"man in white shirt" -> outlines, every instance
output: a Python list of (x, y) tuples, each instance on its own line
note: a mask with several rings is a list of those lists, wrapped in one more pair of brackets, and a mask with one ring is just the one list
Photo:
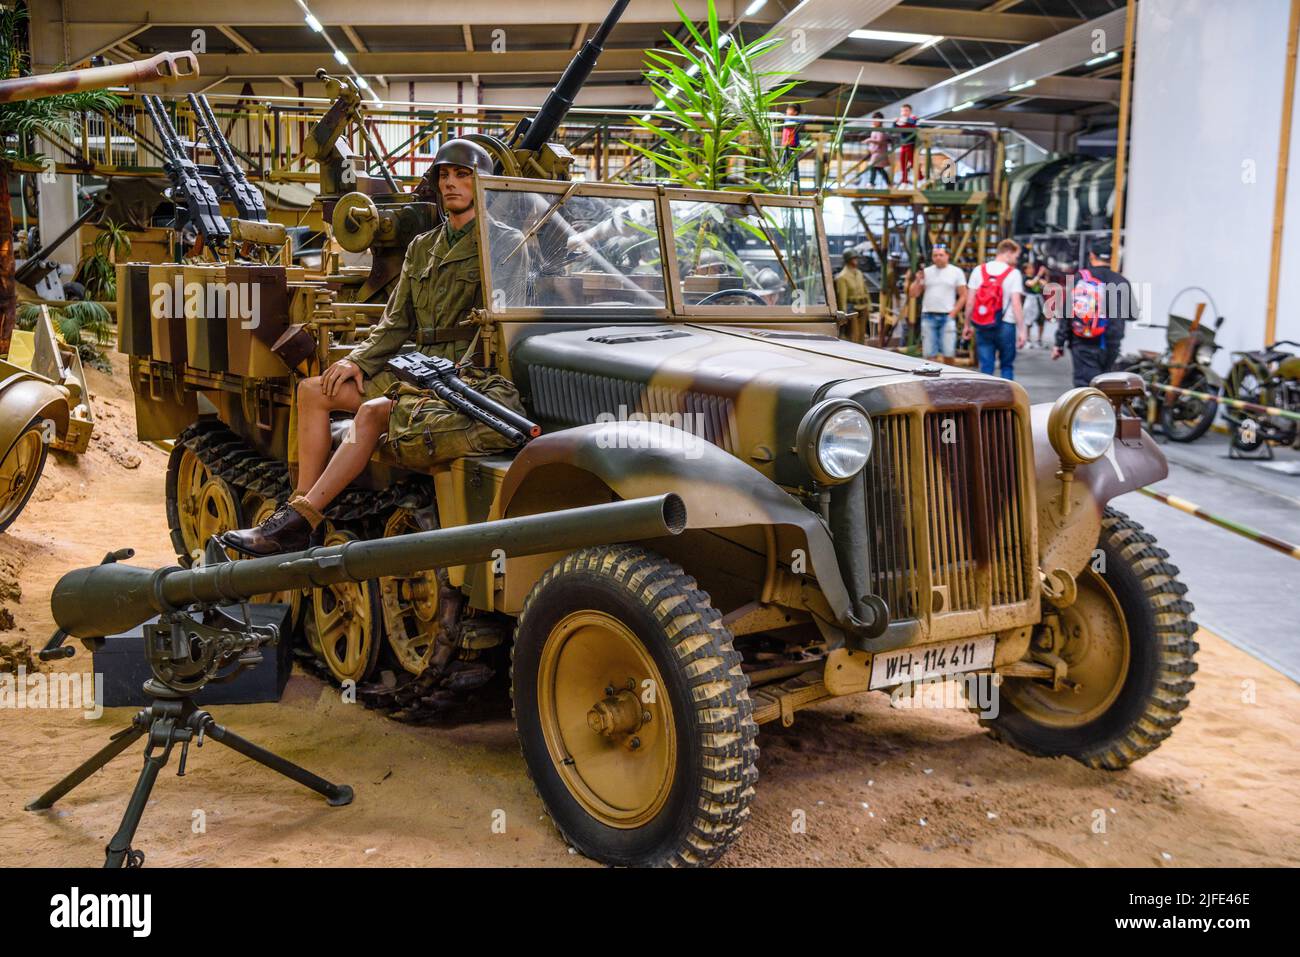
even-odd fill
[(974, 329), (976, 350), (981, 372), (993, 376), (996, 366), (1004, 379), (1014, 379), (1014, 363), (1017, 349), (1025, 345), (1027, 337), (1023, 311), (1023, 279), (1017, 265), (1021, 246), (1013, 240), (1005, 239), (998, 244), (995, 258), (972, 271), (968, 282), (969, 293), (965, 304), (966, 320), (963, 336), (969, 336)]
[(921, 308), (922, 352), (925, 358), (943, 361), (951, 360), (955, 355), (957, 317), (962, 314), (967, 296), (966, 276), (961, 269), (950, 264), (949, 255), (946, 244), (936, 243), (932, 249), (932, 264), (919, 273), (909, 288), (911, 298), (922, 297)]

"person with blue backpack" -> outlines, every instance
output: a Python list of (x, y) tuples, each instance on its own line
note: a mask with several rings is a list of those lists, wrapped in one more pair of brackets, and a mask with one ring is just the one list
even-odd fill
[(1062, 302), (1063, 312), (1058, 321), (1053, 359), (1060, 359), (1068, 347), (1071, 355), (1074, 387), (1087, 386), (1095, 376), (1111, 370), (1119, 353), (1126, 322), (1133, 318), (1132, 289), (1127, 279), (1109, 268), (1111, 249), (1108, 240), (1098, 240), (1089, 247), (1089, 267), (1080, 269), (1072, 278)]

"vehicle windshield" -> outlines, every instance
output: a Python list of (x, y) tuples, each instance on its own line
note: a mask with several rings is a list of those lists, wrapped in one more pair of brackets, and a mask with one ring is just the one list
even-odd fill
[(827, 303), (820, 243), (816, 227), (815, 211), (811, 208), (765, 204), (760, 196), (757, 201), (723, 202), (672, 199), (670, 205), (681, 300), (688, 306), (759, 305), (795, 308), (823, 305)]
[[(636, 306), (664, 309), (665, 293), (656, 209), (653, 199), (586, 195), (575, 188), (562, 192), (533, 192), (488, 187), (485, 191), (487, 213), (497, 226), (489, 227), (490, 265), (493, 277), (492, 310), (522, 307)], [(515, 274), (522, 263), (527, 282), (498, 284), (497, 276)]]

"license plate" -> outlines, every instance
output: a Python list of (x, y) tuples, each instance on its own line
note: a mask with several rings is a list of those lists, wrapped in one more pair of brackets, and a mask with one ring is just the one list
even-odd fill
[(870, 685), (870, 690), (964, 672), (991, 669), (996, 641), (991, 637), (963, 640), (921, 646), (876, 654), (873, 658)]

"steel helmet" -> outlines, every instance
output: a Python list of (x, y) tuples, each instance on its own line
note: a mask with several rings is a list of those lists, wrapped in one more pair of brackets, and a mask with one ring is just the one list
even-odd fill
[(494, 162), (485, 148), (470, 140), (459, 137), (447, 141), (441, 145), (434, 157), (431, 169), (435, 171), (441, 165), (454, 165), (470, 168), (481, 174), (492, 174), (494, 170)]

